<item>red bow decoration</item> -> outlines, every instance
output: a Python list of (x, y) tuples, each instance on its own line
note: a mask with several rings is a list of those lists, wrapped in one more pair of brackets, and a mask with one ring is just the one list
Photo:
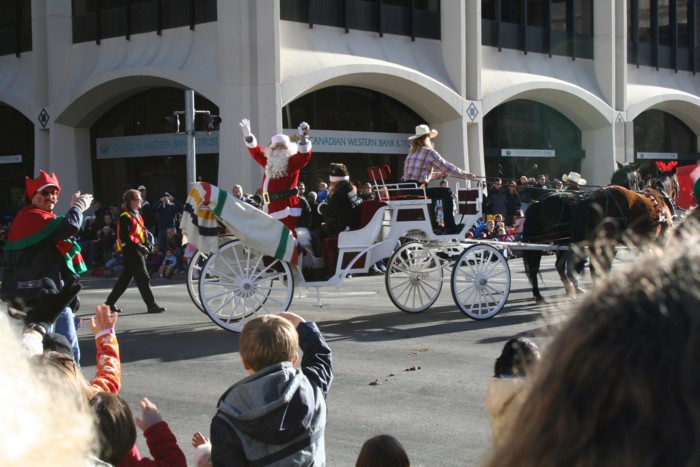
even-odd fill
[(674, 167), (678, 165), (678, 161), (672, 161), (668, 163), (666, 163), (662, 161), (656, 161), (655, 163), (658, 168), (661, 172), (667, 172), (671, 171)]

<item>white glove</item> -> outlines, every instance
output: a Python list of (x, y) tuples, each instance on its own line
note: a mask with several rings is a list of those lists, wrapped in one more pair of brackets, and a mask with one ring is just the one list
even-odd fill
[(310, 128), (309, 124), (305, 122), (301, 122), (298, 127), (298, 132), (299, 136), (303, 137), (304, 136), (308, 136)]
[(244, 137), (249, 137), (253, 136), (251, 131), (249, 119), (244, 119), (243, 118), (239, 124), (240, 128), (241, 127)]
[(77, 207), (82, 212), (88, 209), (92, 203), (93, 199), (93, 194), (81, 194), (79, 190), (73, 196), (71, 202), (71, 207)]

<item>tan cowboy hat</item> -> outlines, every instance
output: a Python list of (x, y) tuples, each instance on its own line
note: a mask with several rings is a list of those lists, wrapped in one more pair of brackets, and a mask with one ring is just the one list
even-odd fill
[(568, 175), (564, 174), (562, 177), (562, 181), (566, 183), (566, 182), (570, 182), (575, 183), (579, 185), (586, 185), (587, 181), (586, 179), (582, 178), (580, 174), (572, 171)]
[(428, 135), (432, 138), (438, 137), (438, 130), (430, 129), (428, 125), (422, 124), (415, 127), (415, 135), (409, 137), (408, 139), (411, 140), (427, 135)]

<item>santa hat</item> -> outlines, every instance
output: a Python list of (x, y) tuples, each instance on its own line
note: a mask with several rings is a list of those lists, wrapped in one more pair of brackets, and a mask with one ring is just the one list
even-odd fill
[(278, 144), (284, 144), (287, 148), (291, 142), (289, 137), (287, 135), (283, 134), (276, 134), (271, 137), (269, 146), (271, 147)]
[(289, 150), (291, 154), (295, 154), (297, 151), (297, 145), (291, 142), (289, 136), (282, 134), (276, 134), (271, 137), (270, 142), (267, 148), (272, 148), (273, 146), (278, 144), (282, 144)]
[(55, 173), (52, 173), (50, 177), (44, 170), (40, 170), (40, 175), (35, 180), (25, 176), (26, 191), (25, 195), (28, 199), (32, 198), (34, 194), (50, 186), (56, 187), (58, 194), (61, 189)]

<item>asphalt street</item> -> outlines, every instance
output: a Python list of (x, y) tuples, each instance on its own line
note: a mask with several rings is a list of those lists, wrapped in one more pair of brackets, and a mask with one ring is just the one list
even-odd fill
[[(506, 340), (517, 335), (530, 336), (545, 347), (557, 323), (573, 309), (553, 268), (553, 256), (544, 256), (542, 292), (551, 302), (538, 306), (534, 302), (520, 259), (511, 260), (512, 288), (506, 307), (494, 318), (484, 321), (472, 321), (453, 304), (448, 281), (435, 305), (423, 313), (409, 314), (395, 308), (385, 290), (384, 275), (348, 278), (340, 288), (320, 288), (322, 308), (316, 306), (316, 290), (297, 287), (290, 310), (318, 324), (333, 351), (334, 381), (327, 400), (328, 420), (325, 439), (328, 466), (353, 466), (363, 441), (382, 432), (394, 435), (403, 443), (414, 466), (477, 466), (491, 447), (490, 427), (484, 401), (494, 362)], [(123, 309), (116, 326), (122, 355), (122, 395), (136, 411), (140, 397), (150, 397), (170, 425), (190, 462), (192, 453), (190, 438), (198, 430), (208, 436), (210, 421), (215, 412), (217, 401), (226, 388), (245, 376), (238, 354), (238, 334), (220, 329), (192, 304), (186, 289), (183, 275), (172, 280), (154, 279), (151, 284), (159, 304), (169, 309), (163, 314), (147, 314), (134, 283), (117, 304)], [(79, 316), (88, 317), (107, 296), (116, 279), (84, 277)], [(87, 323), (80, 330), (83, 372), (89, 378), (95, 374), (94, 343)], [(143, 455), (149, 453), (141, 433), (137, 442)]]

